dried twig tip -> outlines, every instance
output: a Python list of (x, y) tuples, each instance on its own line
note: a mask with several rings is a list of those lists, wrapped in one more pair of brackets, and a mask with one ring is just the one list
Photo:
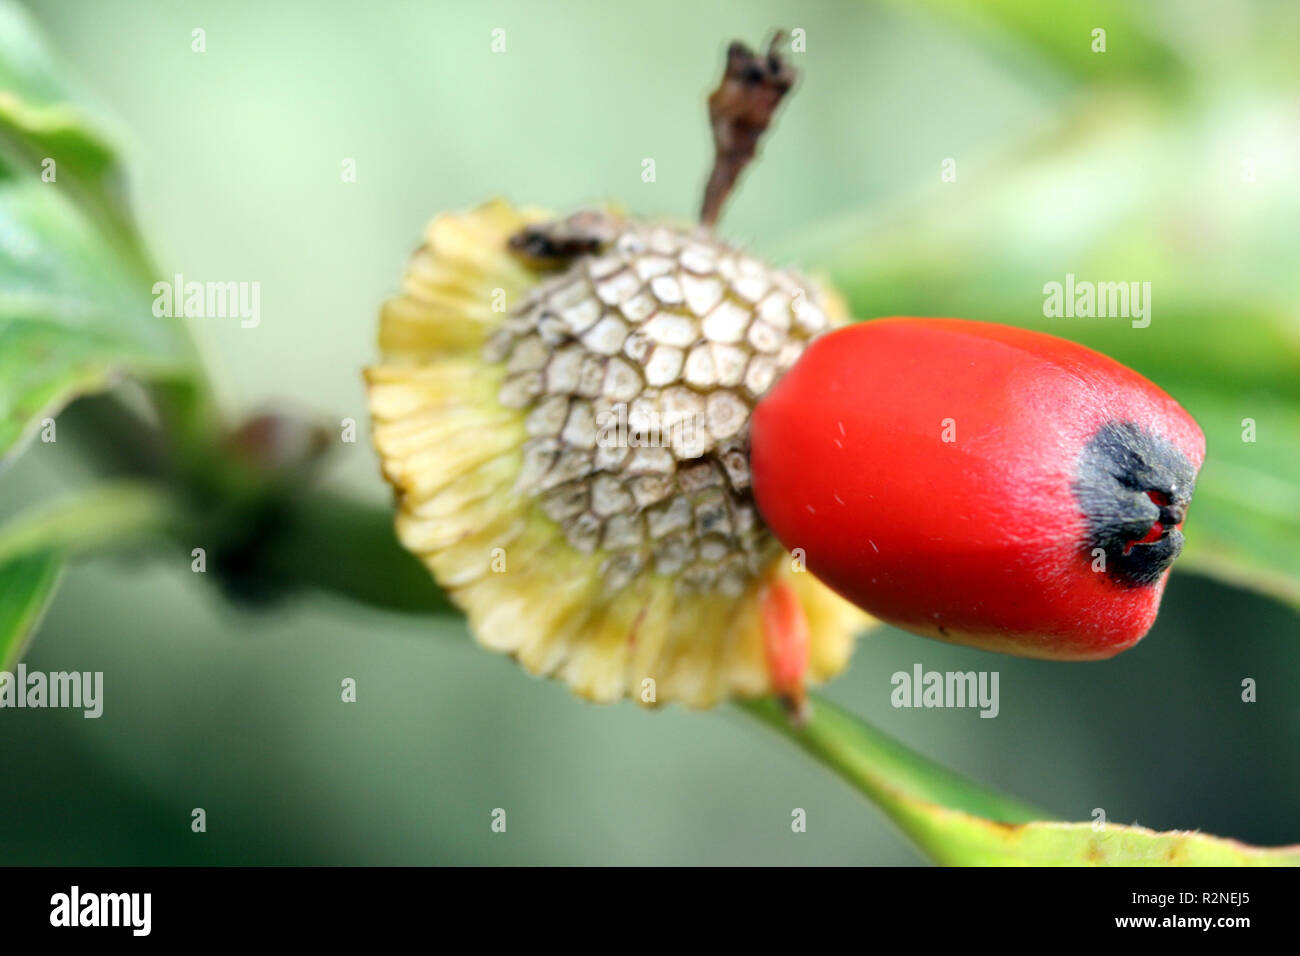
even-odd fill
[(739, 41), (732, 42), (728, 50), (725, 73), (718, 87), (709, 97), (708, 105), (715, 146), (715, 163), (705, 190), (700, 217), (703, 224), (711, 226), (717, 222), (722, 206), (743, 171), (755, 156), (759, 140), (767, 128), (781, 101), (794, 85), (797, 71), (781, 57), (778, 48), (784, 35), (780, 30), (774, 34), (766, 54), (756, 54)]

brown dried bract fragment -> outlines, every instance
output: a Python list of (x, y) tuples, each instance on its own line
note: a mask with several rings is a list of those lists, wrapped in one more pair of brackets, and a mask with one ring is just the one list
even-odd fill
[(514, 254), (536, 269), (558, 269), (566, 267), (577, 257), (598, 253), (614, 241), (619, 231), (620, 220), (608, 212), (588, 209), (577, 212), (566, 218), (530, 225), (522, 229), (510, 238), (509, 247)]
[(797, 75), (793, 67), (782, 59), (777, 48), (784, 35), (778, 31), (773, 37), (766, 55), (756, 54), (738, 40), (730, 45), (723, 79), (707, 101), (715, 145), (715, 163), (705, 190), (700, 216), (701, 222), (710, 227), (717, 222), (722, 206), (745, 168), (754, 158), (759, 140), (769, 125), (780, 102), (793, 86)]

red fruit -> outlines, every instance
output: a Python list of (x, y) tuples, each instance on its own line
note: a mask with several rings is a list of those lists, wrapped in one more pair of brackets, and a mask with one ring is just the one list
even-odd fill
[(881, 619), (919, 634), (1028, 657), (1083, 660), (1109, 657), (1139, 641), (1153, 623), (1170, 566), (1184, 544), (1181, 528), (1206, 447), (1200, 427), (1172, 398), (1142, 376), (1095, 351), (1043, 333), (960, 319), (892, 318), (848, 326), (817, 339), (756, 408), (751, 431), (754, 491), (762, 515), (787, 549), (803, 549), (808, 569), (839, 593)]

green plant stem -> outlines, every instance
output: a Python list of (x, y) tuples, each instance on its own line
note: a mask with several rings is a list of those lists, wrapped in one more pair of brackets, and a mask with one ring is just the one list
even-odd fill
[(313, 587), (338, 594), (370, 606), (405, 613), (441, 614), (455, 611), (453, 605), (435, 584), (429, 571), (396, 541), (391, 511), (325, 491), (314, 491), (301, 498), (287, 515), (287, 525), (269, 542), (261, 560), (266, 572), (287, 585)]
[(803, 724), (794, 724), (774, 698), (738, 701), (736, 707), (783, 736), (854, 787), (900, 824), (904, 822), (903, 803), (920, 800), (961, 810), (996, 821), (1010, 823), (1052, 819), (1050, 814), (977, 784), (913, 752), (824, 698), (812, 697), (812, 715)]
[(185, 514), (173, 499), (154, 485), (138, 482), (120, 482), (101, 486), (80, 496), (42, 505), (22, 513), (0, 526), (0, 563), (34, 553), (48, 551), (68, 557), (124, 549), (177, 537), (188, 523)]

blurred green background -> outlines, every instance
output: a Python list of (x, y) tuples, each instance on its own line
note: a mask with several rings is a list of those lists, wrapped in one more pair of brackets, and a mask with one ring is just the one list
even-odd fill
[[(497, 195), (562, 210), (608, 198), (640, 213), (690, 217), (711, 155), (703, 104), (731, 37), (761, 43), (774, 26), (807, 31), (801, 83), (724, 218), (723, 232), (773, 257), (831, 271), (861, 315), (951, 313), (1013, 321), (1088, 341), (1148, 372), (1201, 418), (1259, 418), (1263, 482), (1293, 475), (1297, 389), (1297, 86), (1295, 5), (1279, 3), (772, 3), (197, 3), (41, 1), (30, 9), (86, 92), (126, 132), (133, 204), (166, 276), (261, 282), (261, 327), (213, 318), (192, 323), (232, 416), (285, 406), (362, 424), (360, 441), (337, 449), (328, 481), (378, 503), (386, 498), (367, 439), (359, 369), (374, 355), (375, 314), (432, 214)], [(101, 560), (72, 568), (26, 660), (30, 669), (104, 671), (107, 703), (99, 721), (66, 711), (0, 711), (0, 860), (6, 863), (389, 863), (912, 864), (921, 860), (859, 796), (741, 714), (590, 706), (472, 645), (461, 625), (372, 611), (326, 596), (299, 598), (269, 613), (233, 609), (189, 569), (188, 557)], [(869, 636), (827, 695), (925, 754), (1064, 817), (1202, 830), (1265, 845), (1300, 841), (1300, 627), (1285, 604), (1179, 572), (1154, 630), (1137, 648), (1108, 663), (1060, 665), (999, 657), (884, 630)], [(1154, 281), (1153, 328), (1137, 331), (1121, 320), (1044, 320), (1041, 285), (1070, 271), (1091, 279)], [(889, 675), (912, 668), (1001, 672), (1001, 714), (891, 709)], [(86, 481), (88, 469), (70, 443), (36, 443), (3, 475), (0, 512)], [(1295, 537), (1261, 542), (1262, 567), (1295, 567)], [(1212, 570), (1233, 539), (1225, 524), (1222, 545), (1190, 560)], [(1244, 156), (1257, 160), (1256, 193), (1238, 175)], [(358, 703), (339, 702), (342, 678), (357, 678)], [(191, 808), (207, 809), (208, 833), (190, 833)], [(1106, 54), (1090, 53), (1093, 26), (1108, 28)], [(1258, 703), (1240, 702), (1245, 677), (1259, 681)], [(807, 833), (791, 833), (792, 808), (808, 811)], [(490, 832), (495, 807), (508, 811), (507, 833)], [(492, 29), (505, 29), (507, 52), (490, 52)], [(952, 157), (958, 181), (941, 182), (941, 161)], [(206, 31), (206, 53), (191, 52), (193, 29)], [(655, 159), (657, 181), (642, 182), (642, 159)], [(341, 181), (343, 160), (356, 160), (356, 183)]]

